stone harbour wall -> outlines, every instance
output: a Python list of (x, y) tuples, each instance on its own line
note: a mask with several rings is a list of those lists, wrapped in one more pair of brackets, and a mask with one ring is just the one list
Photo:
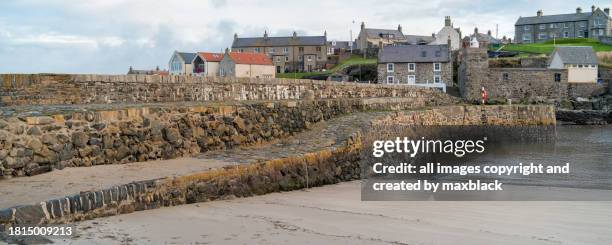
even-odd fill
[(29, 176), (67, 167), (85, 167), (95, 165), (124, 163), (175, 158), (212, 150), (220, 150), (236, 146), (257, 144), (284, 137), (308, 128), (310, 124), (355, 111), (374, 110), (390, 110), (416, 108), (443, 103), (449, 104), (455, 102), (451, 100), (445, 102), (425, 97), (415, 98), (388, 98), (262, 102), (214, 104), (185, 106), (140, 107), (110, 110), (76, 110), (68, 113), (45, 116), (31, 116), (0, 118), (0, 178)]
[(413, 87), (391, 86), (373, 84), (343, 83), (328, 81), (302, 80), (296, 79), (270, 79), (226, 78), (191, 76), (124, 75), (69, 75), (47, 74), (0, 74), (0, 106), (39, 105), (78, 104), (142, 103), (173, 102), (230, 101), (315, 99), (350, 98), (395, 97), (416, 97), (422, 94), (437, 96), (445, 95), (429, 89)]
[[(0, 231), (11, 226), (23, 224), (41, 224), (64, 223), (169, 206), (208, 201), (232, 197), (244, 197), (282, 191), (287, 191), (362, 178), (361, 167), (362, 154), (371, 139), (367, 139), (358, 128), (354, 133), (339, 147), (303, 155), (250, 164), (214, 169), (210, 171), (184, 176), (141, 181), (97, 190), (91, 190), (60, 198), (0, 210)], [(375, 121), (371, 126), (401, 125), (491, 125), (516, 127), (538, 125), (555, 125), (555, 114), (552, 106), (526, 106), (453, 106), (403, 112)]]

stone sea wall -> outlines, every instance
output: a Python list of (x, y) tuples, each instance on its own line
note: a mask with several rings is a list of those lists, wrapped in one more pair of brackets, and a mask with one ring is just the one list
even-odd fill
[(430, 89), (401, 86), (390, 86), (374, 84), (342, 83), (337, 82), (293, 79), (269, 79), (213, 78), (194, 76), (121, 75), (77, 75), (37, 74), (0, 74), (0, 106), (76, 104), (142, 103), (177, 102), (275, 100), (352, 98), (395, 97), (415, 97), (425, 94), (433, 96), (446, 96)]
[(257, 144), (284, 137), (308, 128), (310, 124), (355, 111), (407, 109), (454, 102), (424, 97), (413, 98), (389, 98), (322, 100), (235, 103), (180, 106), (165, 105), (157, 107), (147, 106), (109, 110), (85, 110), (77, 109), (59, 114), (44, 116), (31, 116), (0, 118), (0, 178), (29, 176), (67, 167), (85, 167), (95, 165), (124, 163), (175, 158), (212, 150), (220, 150), (236, 146)]
[[(77, 194), (33, 204), (14, 207), (0, 210), (0, 230), (19, 224), (35, 224), (66, 223), (76, 221), (182, 204), (208, 201), (232, 197), (243, 197), (281, 191), (287, 191), (357, 179), (361, 178), (361, 162), (366, 140), (358, 128), (355, 133), (345, 141), (343, 145), (334, 149), (328, 149), (300, 156), (278, 159), (261, 163), (221, 168), (185, 176), (142, 181), (96, 190), (82, 192)], [(555, 125), (553, 106), (450, 106), (431, 109), (402, 112), (373, 122), (373, 126), (404, 124), (405, 125), (486, 125), (509, 126)]]

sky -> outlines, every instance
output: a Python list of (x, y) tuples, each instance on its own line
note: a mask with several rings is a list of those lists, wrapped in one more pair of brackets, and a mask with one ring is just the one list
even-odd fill
[(402, 25), (404, 34), (430, 35), (441, 29), (444, 23), (444, 16), (451, 16), (454, 26), (461, 28), (463, 34), (472, 33), (476, 26), (481, 33), (491, 29), (494, 36), (498, 24), (498, 37), (513, 36), (514, 24), (519, 16), (532, 16), (541, 8), (545, 14), (573, 13), (579, 5), (586, 13), (592, 4), (602, 8), (612, 6), (612, 1), (544, 0), (538, 1), (516, 0), (458, 0), (452, 1), (432, 0), (260, 0), (23, 0), (0, 0), (0, 73), (76, 73), (125, 74), (131, 65), (136, 69), (153, 69), (157, 66), (167, 70), (168, 61), (175, 50), (190, 52), (203, 51), (220, 52), (231, 45), (234, 33), (242, 37), (262, 36), (266, 29), (271, 36), (286, 36), (295, 31), (300, 35), (321, 35), (327, 30), (328, 40), (348, 40), (352, 29), (354, 39), (357, 35), (362, 21), (370, 28), (396, 29), (398, 24)]

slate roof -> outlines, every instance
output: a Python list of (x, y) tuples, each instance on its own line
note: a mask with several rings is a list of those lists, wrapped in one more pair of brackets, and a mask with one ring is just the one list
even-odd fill
[(315, 46), (326, 45), (326, 36), (290, 36), (288, 37), (266, 37), (268, 38), (259, 37), (235, 38), (232, 44), (232, 48), (249, 47), (255, 47), (294, 46), (298, 45), (305, 46)]
[[(338, 49), (350, 49), (349, 43), (351, 43), (350, 41), (335, 41), (335, 44), (334, 46), (333, 43), (334, 41), (328, 41), (328, 46), (331, 47)], [(352, 47), (353, 47), (355, 50), (356, 46), (355, 42), (352, 42)]]
[(363, 29), (365, 30), (367, 37), (374, 38), (374, 37), (379, 38), (380, 38), (381, 33), (383, 35), (393, 34), (394, 35), (394, 39), (398, 40), (402, 40), (406, 39), (402, 32), (396, 29), (380, 29), (367, 28)]
[(469, 36), (472, 37), (476, 36), (477, 40), (480, 41), (485, 41), (490, 44), (499, 44), (502, 42), (498, 39), (497, 39), (490, 35), (483, 33), (475, 33), (477, 34), (473, 34)]
[(234, 52), (230, 52), (229, 55), (232, 60), (237, 64), (242, 64), (263, 65), (273, 65), (272, 60), (266, 55), (262, 53), (246, 53)]
[(177, 52), (180, 57), (184, 60), (185, 64), (191, 64), (194, 59), (197, 55), (196, 53), (178, 52)]
[(597, 57), (592, 47), (590, 46), (557, 46), (553, 52), (553, 53), (558, 53), (561, 59), (564, 64), (588, 64), (597, 65), (598, 63)]
[(516, 25), (544, 24), (547, 23), (569, 22), (574, 21), (587, 21), (592, 14), (592, 12), (584, 12), (582, 13), (563, 14), (553, 15), (534, 16), (528, 17), (520, 17), (515, 24)]
[(434, 37), (430, 36), (411, 35), (405, 35), (406, 41), (407, 43), (412, 44), (418, 44), (425, 43), (425, 44), (433, 42), (435, 39)]
[[(448, 45), (444, 44), (445, 45), (407, 45), (389, 46), (385, 46), (384, 49), (380, 50), (378, 56), (378, 63), (406, 63), (413, 62), (417, 63), (440, 62), (448, 62), (450, 61)], [(438, 51), (439, 56), (436, 56), (436, 51)], [(426, 55), (423, 56), (423, 51)]]

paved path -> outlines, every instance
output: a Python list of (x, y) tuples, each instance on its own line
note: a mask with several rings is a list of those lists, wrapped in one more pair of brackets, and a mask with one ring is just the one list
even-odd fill
[(609, 229), (612, 225), (612, 202), (606, 202), (364, 202), (360, 201), (360, 181), (355, 181), (304, 190), (237, 199), (185, 205), (139, 212), (76, 223), (80, 235), (72, 240), (58, 240), (59, 243), (76, 244), (608, 244), (612, 237)]
[(204, 171), (229, 165), (245, 164), (260, 160), (267, 160), (313, 152), (337, 145), (357, 129), (366, 125), (374, 118), (391, 113), (389, 112), (372, 112), (370, 113), (356, 113), (332, 119), (328, 121), (315, 124), (309, 129), (294, 136), (264, 145), (249, 147), (242, 147), (224, 151), (208, 152), (196, 157), (115, 165), (102, 165), (90, 167), (68, 168), (30, 177), (24, 177), (0, 180), (0, 209), (23, 204), (29, 204), (78, 193), (82, 191), (95, 190), (136, 181), (183, 175), (191, 173)]

